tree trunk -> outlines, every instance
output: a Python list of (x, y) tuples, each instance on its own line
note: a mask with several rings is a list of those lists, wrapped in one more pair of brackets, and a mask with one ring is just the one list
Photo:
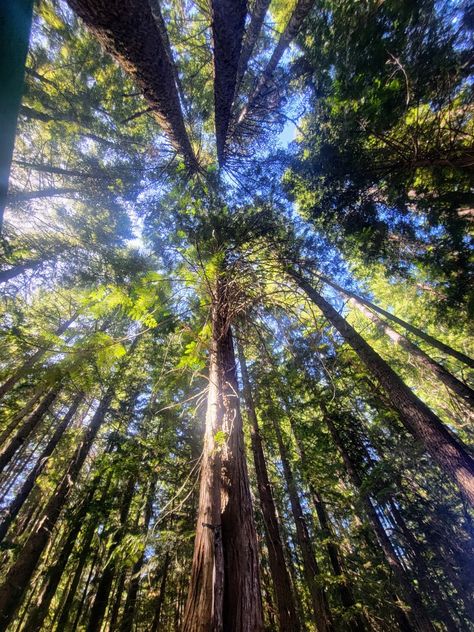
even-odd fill
[(296, 483), (290, 465), (287, 449), (282, 436), (280, 428), (275, 416), (273, 414), (272, 421), (277, 440), (293, 516), (295, 522), (298, 545), (302, 555), (304, 575), (311, 597), (314, 617), (318, 632), (331, 632), (334, 628), (331, 614), (324, 590), (318, 586), (318, 579), (320, 572), (313, 550), (310, 536), (298, 494)]
[(317, 275), (322, 281), (347, 296), (356, 300), (395, 323), (424, 341), (431, 346), (437, 349), (443, 353), (452, 357), (471, 368), (474, 368), (474, 360), (461, 352), (454, 349), (414, 326), (371, 302), (371, 301), (359, 296), (352, 292), (343, 288), (325, 276), (318, 274)]
[(244, 397), (247, 413), (251, 428), (251, 440), (260, 502), (265, 529), (265, 534), (269, 558), (269, 563), (278, 612), (279, 628), (280, 632), (296, 632), (300, 629), (294, 601), (292, 587), (286, 564), (275, 504), (269, 479), (263, 449), (245, 358), (242, 346), (238, 342), (238, 348), (242, 379)]
[(126, 568), (123, 568), (120, 573), (118, 579), (116, 583), (114, 600), (107, 625), (109, 630), (113, 631), (117, 630), (117, 623), (121, 604), (122, 600), (122, 596), (125, 584), (126, 576)]
[[(44, 356), (48, 349), (40, 348), (27, 359), (26, 359), (22, 366), (15, 371), (0, 387), (0, 398), (1, 398), (14, 387), (21, 378), (25, 376), (34, 365)], [(54, 336), (61, 336), (77, 318), (77, 314), (74, 314), (72, 317), (60, 325), (54, 332)]]
[[(133, 623), (138, 592), (140, 584), (140, 573), (142, 569), (145, 558), (145, 551), (144, 548), (139, 558), (132, 567), (130, 583), (128, 589), (120, 626), (120, 632), (132, 632)], [(147, 497), (144, 517), (143, 530), (144, 538), (146, 539), (152, 515), (157, 480), (155, 475), (151, 481)]]
[(358, 355), (367, 368), (377, 379), (386, 392), (393, 408), (397, 411), (406, 428), (422, 443), (433, 459), (458, 486), (466, 501), (474, 506), (474, 459), (470, 456), (465, 447), (443, 424), (439, 418), (412, 392), (391, 368), (347, 322), (303, 277), (291, 269), (290, 274), (312, 301)]
[(245, 34), (240, 55), (238, 67), (235, 92), (235, 96), (237, 97), (243, 79), (264, 22), (267, 11), (270, 4), (270, 0), (254, 0), (251, 11), (251, 20)]
[(70, 5), (84, 21), (87, 26), (94, 34), (107, 52), (111, 54), (132, 78), (153, 110), (160, 125), (167, 134), (176, 150), (182, 154), (189, 169), (193, 172), (198, 171), (199, 167), (186, 130), (171, 62), (168, 57), (165, 44), (157, 27), (147, 0), (109, 0), (106, 4), (98, 0), (69, 0)]
[(5, 443), (0, 451), (0, 472), (2, 472), (16, 452), (30, 435), (38, 426), (45, 416), (57, 397), (62, 385), (58, 385), (47, 393), (35, 410), (23, 423), (13, 437), (9, 441)]
[(208, 404), (201, 475), (200, 496), (194, 553), (187, 601), (184, 615), (183, 632), (221, 632), (226, 629), (235, 632), (260, 632), (263, 623), (258, 560), (258, 551), (244, 447), (232, 334), (228, 320), (227, 286), (224, 280), (218, 279), (212, 309), (212, 336), (210, 354)]
[(359, 490), (368, 517), (387, 562), (397, 581), (407, 602), (411, 609), (418, 628), (422, 632), (436, 632), (426, 612), (423, 602), (414, 587), (411, 579), (406, 573), (387, 534), (371, 499), (367, 492), (362, 491), (362, 481), (353, 462), (350, 454), (335, 425), (328, 415), (325, 415), (325, 421), (332, 437), (342, 457), (350, 478), (355, 486)]
[(467, 405), (474, 409), (474, 391), (468, 386), (453, 375), (442, 366), (404, 336), (393, 329), (382, 319), (378, 316), (370, 311), (365, 305), (356, 299), (351, 298), (349, 302), (354, 306), (376, 326), (378, 330), (387, 335), (394, 344), (398, 344), (414, 359), (418, 366), (431, 372), (447, 387), (454, 393), (460, 397)]
[(0, 128), (2, 132), (2, 139), (0, 145), (0, 233), (2, 232), (3, 218), (7, 195), (11, 163), (15, 140), (17, 121), (23, 90), (25, 64), (27, 55), (32, 19), (33, 0), (10, 0), (2, 3), (0, 23), (0, 84), (2, 88), (0, 92)]
[(92, 606), (90, 616), (86, 630), (88, 632), (96, 632), (101, 629), (102, 623), (107, 607), (108, 601), (116, 571), (117, 561), (114, 555), (115, 551), (120, 544), (125, 534), (127, 521), (134, 493), (135, 485), (135, 476), (131, 476), (128, 481), (123, 493), (120, 509), (120, 525), (113, 534), (110, 546), (107, 549), (107, 553), (108, 559), (99, 581)]
[(166, 588), (169, 569), (171, 561), (170, 553), (167, 553), (163, 564), (160, 588), (158, 597), (155, 606), (155, 611), (153, 620), (151, 626), (147, 632), (158, 632), (160, 628), (161, 618), (161, 613), (165, 595), (166, 593)]
[(38, 477), (44, 469), (50, 456), (53, 452), (62, 436), (69, 425), (84, 397), (82, 393), (77, 395), (63, 419), (56, 429), (37, 461), (20, 488), (16, 493), (14, 499), (8, 507), (0, 524), (0, 543), (6, 534), (10, 525), (16, 517), (27, 499)]
[(5, 632), (22, 600), (39, 560), (49, 541), (52, 532), (59, 518), (61, 511), (76, 480), (97, 434), (109, 409), (113, 396), (113, 390), (111, 386), (100, 403), (91, 421), (74, 453), (64, 476), (46, 506), (36, 528), (29, 536), (15, 562), (6, 574), (5, 581), (0, 587), (0, 632)]
[(211, 0), (214, 73), (214, 94), (216, 141), (218, 161), (221, 166), (224, 162), (225, 148), (227, 135), (236, 86), (238, 65), (242, 46), (247, 8), (247, 0)]

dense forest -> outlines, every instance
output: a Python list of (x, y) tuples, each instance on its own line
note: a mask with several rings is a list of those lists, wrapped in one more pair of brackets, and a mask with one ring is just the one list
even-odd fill
[(471, 255), (474, 214), (474, 4), (465, 0), (2, 0), (0, 7), (0, 632), (450, 632), (474, 630), (474, 390), (473, 303)]

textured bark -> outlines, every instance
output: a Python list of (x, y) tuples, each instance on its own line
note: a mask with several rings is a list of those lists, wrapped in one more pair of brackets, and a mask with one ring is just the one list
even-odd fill
[(238, 343), (238, 348), (242, 379), (244, 397), (248, 418), (250, 422), (251, 439), (259, 497), (265, 529), (265, 535), (268, 552), (270, 569), (277, 606), (280, 632), (297, 632), (300, 627), (295, 605), (290, 577), (286, 565), (285, 557), (273, 495), (268, 475), (253, 397), (244, 354), (242, 347)]
[(104, 47), (133, 79), (151, 107), (162, 128), (167, 134), (176, 150), (182, 154), (189, 169), (194, 172), (198, 170), (198, 164), (186, 130), (174, 76), (174, 71), (166, 50), (165, 43), (157, 27), (147, 0), (69, 0), (69, 4), (78, 14)]
[(247, 104), (242, 109), (237, 118), (232, 135), (239, 136), (239, 129), (244, 125), (247, 118), (256, 108), (266, 110), (265, 95), (269, 88), (275, 71), (283, 55), (292, 41), (298, 33), (303, 23), (314, 3), (314, 0), (298, 0), (291, 16), (285, 29), (281, 35), (278, 42), (266, 67), (260, 76), (254, 89), (248, 100)]
[(188, 596), (184, 615), (183, 632), (222, 632), (227, 629), (236, 632), (259, 632), (263, 625), (258, 558), (258, 551), (244, 447), (232, 335), (228, 320), (227, 287), (224, 280), (219, 280), (216, 285), (212, 311), (212, 335), (209, 364), (209, 388), (198, 516), (194, 552)]
[(158, 632), (160, 627), (161, 619), (161, 613), (165, 595), (166, 591), (168, 575), (171, 559), (169, 553), (167, 553), (164, 562), (161, 575), (161, 579), (160, 588), (157, 600), (155, 606), (155, 611), (154, 615), (153, 620), (150, 627), (146, 632)]
[(216, 139), (218, 162), (222, 165), (224, 161), (224, 152), (236, 87), (238, 66), (242, 46), (247, 8), (247, 0), (211, 0), (214, 74), (214, 96)]
[(354, 485), (360, 492), (368, 518), (371, 524), (388, 565), (392, 571), (401, 589), (403, 596), (410, 607), (417, 626), (420, 632), (436, 632), (426, 612), (424, 604), (414, 587), (411, 579), (407, 574), (397, 555), (390, 539), (387, 534), (371, 499), (367, 492), (362, 491), (362, 481), (349, 453), (335, 425), (329, 416), (325, 414), (325, 421), (332, 437), (342, 457), (348, 473)]
[[(132, 567), (130, 583), (128, 589), (119, 630), (122, 632), (132, 632), (133, 623), (138, 592), (140, 584), (140, 575), (145, 559), (145, 551), (144, 549), (139, 558)], [(145, 511), (143, 526), (143, 531), (145, 538), (148, 531), (149, 525), (151, 520), (156, 487), (156, 475), (151, 482), (147, 497)]]
[(267, 11), (270, 4), (270, 0), (254, 0), (251, 11), (251, 20), (245, 33), (238, 65), (237, 77), (236, 81), (235, 96), (238, 96), (238, 92), (248, 66), (251, 57), (261, 31)]
[(370, 321), (374, 323), (378, 330), (387, 335), (394, 344), (399, 344), (416, 362), (418, 366), (431, 372), (446, 386), (454, 393), (460, 397), (467, 405), (474, 409), (474, 391), (468, 386), (458, 379), (404, 336), (393, 329), (382, 319), (370, 310), (361, 302), (354, 298), (350, 298), (350, 304), (354, 306), (366, 316)]
[(318, 274), (317, 276), (325, 283), (347, 296), (356, 300), (395, 323), (424, 341), (431, 346), (437, 349), (443, 353), (452, 357), (474, 369), (474, 360), (461, 352), (452, 348), (411, 324), (394, 315), (366, 299), (357, 295), (350, 291), (343, 288), (327, 277)]
[[(28, 358), (25, 361), (22, 366), (15, 371), (4, 383), (0, 385), (0, 398), (1, 398), (14, 387), (21, 378), (28, 373), (28, 371), (46, 354), (46, 349), (42, 349), (40, 348)], [(61, 336), (69, 327), (77, 317), (77, 313), (63, 323), (54, 331), (54, 335)]]
[(0, 128), (2, 133), (0, 147), (0, 234), (2, 230), (4, 210), (7, 198), (8, 184), (15, 139), (17, 121), (23, 90), (25, 64), (28, 48), (32, 18), (33, 0), (12, 0), (2, 3), (0, 10), (1, 14), (0, 25), (0, 83), (2, 87), (0, 91)]
[(370, 372), (375, 376), (386, 392), (392, 406), (409, 432), (425, 447), (433, 459), (458, 486), (465, 500), (474, 506), (474, 459), (470, 456), (465, 447), (443, 424), (439, 418), (412, 392), (392, 369), (325, 299), (299, 274), (290, 269), (289, 273), (328, 320), (339, 332), (345, 340), (354, 350)]
[(107, 549), (107, 553), (108, 559), (97, 586), (86, 631), (89, 632), (96, 632), (101, 629), (102, 624), (111, 591), (116, 570), (117, 561), (114, 552), (120, 544), (126, 532), (126, 525), (135, 487), (135, 477), (131, 476), (128, 480), (122, 495), (122, 499), (120, 509), (120, 525), (115, 531), (112, 537), (110, 545)]
[(113, 391), (110, 387), (100, 403), (91, 421), (74, 453), (64, 476), (45, 507), (34, 531), (30, 534), (15, 562), (6, 574), (4, 583), (0, 587), (0, 631), (4, 632), (8, 627), (14, 616), (22, 600), (38, 562), (50, 539), (52, 532), (85, 460), (108, 411), (113, 397)]
[(3, 540), (11, 524), (15, 519), (33, 488), (38, 477), (42, 472), (55, 448), (74, 416), (79, 406), (83, 399), (83, 395), (79, 394), (75, 399), (61, 422), (57, 427), (52, 436), (39, 457), (36, 463), (24, 481), (20, 489), (16, 492), (13, 500), (4, 513), (0, 526), (0, 542)]
[(273, 427), (276, 435), (292, 512), (295, 523), (297, 540), (302, 556), (304, 577), (311, 597), (314, 621), (319, 632), (330, 632), (334, 630), (332, 618), (325, 592), (318, 584), (318, 578), (320, 571), (313, 549), (310, 536), (299, 498), (296, 483), (290, 465), (287, 449), (278, 423), (273, 415)]
[(2, 472), (16, 452), (20, 448), (30, 435), (39, 425), (56, 399), (61, 389), (61, 385), (57, 385), (47, 393), (33, 412), (22, 424), (11, 439), (5, 442), (0, 451), (0, 472)]

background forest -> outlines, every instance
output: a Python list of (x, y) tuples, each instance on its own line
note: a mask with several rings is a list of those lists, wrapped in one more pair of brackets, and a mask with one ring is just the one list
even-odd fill
[(473, 148), (473, 4), (455, 0), (21, 0), (0, 4), (1, 129), (0, 174), (1, 247), (0, 274), (0, 632), (121, 632), (450, 632), (474, 630), (473, 506), (474, 502), (472, 296)]

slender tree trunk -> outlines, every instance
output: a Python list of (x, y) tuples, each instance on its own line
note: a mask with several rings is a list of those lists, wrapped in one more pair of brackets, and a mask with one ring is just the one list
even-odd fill
[(57, 385), (46, 395), (31, 415), (26, 419), (12, 438), (1, 447), (0, 454), (0, 472), (2, 472), (16, 452), (20, 448), (30, 435), (38, 426), (45, 416), (57, 397), (62, 385)]
[(171, 557), (169, 553), (167, 553), (163, 564), (160, 587), (159, 594), (156, 602), (153, 620), (148, 632), (158, 632), (160, 628), (161, 620), (161, 613), (165, 596), (169, 569), (171, 561)]
[[(26, 375), (29, 371), (45, 354), (47, 350), (42, 348), (40, 348), (28, 358), (25, 361), (1, 386), (0, 384), (0, 399), (15, 386), (20, 379)], [(74, 322), (77, 317), (77, 314), (75, 314), (59, 326), (54, 332), (54, 336), (60, 336), (66, 332), (70, 325)]]
[(111, 544), (107, 550), (108, 559), (98, 584), (87, 627), (87, 632), (96, 632), (101, 629), (102, 623), (107, 607), (109, 597), (112, 587), (117, 565), (114, 553), (117, 548), (120, 544), (125, 534), (127, 521), (134, 493), (135, 485), (135, 476), (131, 476), (127, 482), (123, 495), (120, 510), (120, 526), (115, 532), (112, 538)]
[(235, 90), (235, 96), (237, 96), (251, 57), (261, 31), (268, 8), (270, 4), (270, 0), (254, 0), (251, 11), (251, 20), (245, 34), (240, 55)]
[(389, 320), (396, 323), (406, 330), (423, 340), (432, 347), (436, 348), (443, 353), (452, 357), (474, 369), (474, 360), (461, 352), (454, 349), (411, 324), (405, 321), (393, 314), (376, 305), (370, 301), (364, 298), (359, 296), (352, 292), (343, 288), (330, 279), (322, 275), (316, 274), (321, 280), (343, 294), (360, 302)]
[(362, 486), (362, 481), (353, 462), (350, 454), (335, 425), (328, 415), (325, 415), (325, 421), (332, 437), (342, 457), (350, 478), (355, 486), (359, 490), (368, 517), (387, 562), (397, 581), (405, 598), (411, 609), (418, 628), (422, 632), (436, 632), (426, 612), (424, 604), (414, 587), (411, 579), (406, 573), (386, 532), (370, 497), (367, 492), (361, 490)]
[(147, 0), (110, 0), (105, 4), (99, 0), (69, 0), (70, 5), (78, 14), (104, 47), (133, 79), (147, 101), (153, 109), (155, 116), (177, 150), (182, 154), (189, 169), (194, 172), (200, 169), (186, 130), (175, 80), (175, 74), (166, 50), (166, 45), (157, 27)]
[(66, 473), (48, 502), (34, 531), (29, 536), (15, 562), (6, 574), (4, 583), (0, 587), (0, 631), (4, 632), (13, 618), (17, 609), (20, 605), (38, 562), (49, 541), (52, 532), (59, 518), (61, 511), (76, 480), (97, 434), (109, 409), (113, 396), (113, 390), (111, 386), (100, 403), (91, 421), (73, 455)]
[(117, 630), (117, 625), (120, 608), (122, 600), (122, 594), (123, 594), (126, 577), (126, 570), (127, 569), (123, 568), (120, 573), (116, 585), (115, 592), (115, 596), (107, 625), (108, 625), (109, 630)]
[(453, 375), (440, 364), (434, 360), (404, 336), (400, 334), (388, 325), (387, 323), (374, 313), (369, 310), (365, 305), (356, 299), (351, 298), (350, 303), (354, 306), (370, 320), (376, 326), (378, 330), (387, 335), (394, 344), (400, 345), (416, 362), (422, 369), (426, 369), (432, 373), (448, 388), (457, 395), (468, 405), (474, 409), (474, 391), (468, 386)]
[(324, 590), (318, 586), (318, 579), (320, 572), (313, 549), (310, 536), (298, 494), (296, 483), (290, 465), (287, 449), (278, 423), (274, 415), (272, 421), (277, 440), (293, 516), (295, 523), (298, 544), (301, 552), (305, 579), (311, 596), (314, 618), (318, 632), (331, 632), (334, 628), (331, 614)]
[(404, 425), (427, 450), (433, 459), (458, 486), (467, 502), (474, 506), (474, 460), (467, 451), (464, 445), (446, 428), (438, 417), (411, 391), (394, 371), (323, 297), (302, 277), (294, 271), (288, 271), (291, 275), (314, 303), (354, 350), (370, 372), (375, 376), (386, 392), (393, 408), (398, 412)]
[(183, 632), (221, 632), (226, 629), (235, 632), (260, 632), (263, 622), (258, 561), (258, 551), (244, 447), (232, 335), (229, 323), (228, 287), (224, 279), (218, 279), (212, 309), (212, 336), (210, 353), (209, 388), (198, 516), (194, 553), (187, 602), (184, 615)]
[(244, 398), (248, 417), (251, 428), (251, 438), (260, 503), (265, 527), (265, 534), (269, 559), (269, 563), (278, 612), (279, 628), (280, 632), (296, 632), (300, 629), (294, 601), (292, 587), (286, 564), (283, 546), (280, 533), (276, 509), (267, 470), (259, 428), (244, 354), (242, 346), (238, 343), (239, 358), (242, 377)]
[[(139, 558), (132, 567), (130, 583), (128, 589), (120, 626), (120, 632), (132, 632), (136, 604), (140, 582), (140, 574), (145, 558), (145, 551), (144, 549)], [(143, 527), (143, 532), (145, 539), (147, 534), (152, 515), (157, 480), (155, 475), (151, 482), (147, 497)]]
[(2, 88), (0, 92), (0, 128), (2, 132), (2, 140), (0, 144), (0, 233), (2, 232), (3, 218), (6, 203), (11, 163), (15, 139), (18, 115), (23, 91), (24, 71), (29, 41), (32, 18), (33, 0), (11, 0), (1, 4), (0, 11), (0, 84)]
[(0, 543), (6, 535), (9, 527), (18, 514), (33, 488), (38, 477), (44, 469), (50, 456), (53, 452), (62, 436), (69, 425), (84, 397), (82, 393), (76, 397), (62, 421), (57, 427), (54, 433), (38, 459), (36, 464), (32, 469), (23, 483), (20, 489), (15, 495), (15, 497), (7, 509), (0, 525)]

